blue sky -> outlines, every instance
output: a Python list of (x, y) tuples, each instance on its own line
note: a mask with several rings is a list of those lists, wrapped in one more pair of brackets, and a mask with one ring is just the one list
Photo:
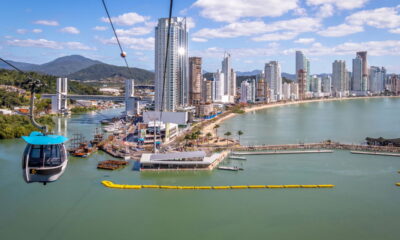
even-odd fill
[[(311, 73), (330, 73), (332, 62), (337, 59), (346, 60), (349, 71), (356, 51), (368, 50), (370, 66), (385, 66), (389, 72), (400, 73), (400, 2), (396, 0), (231, 0), (227, 1), (215, 0), (174, 0), (174, 16), (187, 17), (190, 24), (189, 37), (189, 56), (203, 56), (203, 70), (214, 71), (220, 67), (224, 51), (231, 52), (234, 69), (241, 71), (262, 69), (265, 63), (272, 60), (280, 60), (284, 72), (294, 73), (295, 61), (294, 51), (302, 49), (311, 61)], [(104, 21), (105, 13), (100, 0), (20, 0), (16, 1), (2, 0), (2, 7), (0, 37), (0, 56), (7, 59), (41, 64), (65, 55), (78, 54), (112, 64), (123, 65), (117, 46), (108, 22)], [(109, 11), (113, 17), (131, 66), (154, 70), (154, 27), (158, 18), (167, 16), (169, 0), (107, 0)]]

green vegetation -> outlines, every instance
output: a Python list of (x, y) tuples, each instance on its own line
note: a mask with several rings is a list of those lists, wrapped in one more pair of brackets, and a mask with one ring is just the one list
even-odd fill
[(230, 108), (230, 109), (232, 113), (243, 114), (246, 112), (243, 110), (241, 105), (236, 105)]
[(229, 131), (224, 134), (227, 138), (226, 139), (226, 144), (228, 147), (228, 137), (232, 135), (233, 134)]
[(0, 89), (0, 97), (1, 95), (0, 102), (0, 108), (9, 108), (11, 109), (17, 106), (24, 106), (29, 105), (29, 99), (16, 92), (9, 92), (4, 89)]
[[(19, 87), (26, 90), (29, 90), (27, 86), (24, 83), (27, 78), (26, 74), (23, 74), (16, 71), (10, 70), (0, 69), (0, 85), (9, 85)], [(28, 72), (29, 76), (41, 80), (44, 86), (38, 89), (38, 93), (56, 93), (56, 77), (54, 76), (41, 74), (34, 72)], [(101, 94), (96, 88), (77, 82), (69, 81), (68, 85), (69, 85), (70, 90), (69, 92), (73, 94), (80, 94), (97, 95)]]
[(71, 109), (71, 112), (74, 114), (79, 114), (88, 112), (97, 110), (97, 107), (94, 106), (90, 107), (85, 107), (81, 106), (83, 107), (75, 107)]
[[(29, 118), (27, 116), (17, 115), (0, 115), (0, 139), (5, 139), (18, 138), (22, 136), (26, 136), (30, 134), (30, 132), (35, 131), (39, 130), (33, 126), (30, 122)], [(47, 125), (50, 129), (54, 126), (54, 122), (50, 116), (46, 116), (37, 119), (38, 123)]]
[(242, 132), (244, 131), (239, 130), (237, 133), (239, 138), (239, 145), (240, 143), (240, 139), (241, 135), (245, 134)]

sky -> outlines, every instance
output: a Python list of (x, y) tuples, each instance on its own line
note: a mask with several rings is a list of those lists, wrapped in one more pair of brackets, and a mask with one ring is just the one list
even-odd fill
[[(333, 60), (346, 60), (347, 68), (351, 71), (351, 63), (357, 51), (368, 51), (368, 62), (370, 66), (385, 66), (389, 73), (400, 73), (400, 1), (396, 0), (196, 0), (174, 0), (173, 16), (187, 17), (189, 32), (189, 56), (199, 56), (203, 58), (203, 67), (205, 71), (213, 72), (220, 68), (224, 51), (231, 52), (234, 69), (238, 71), (250, 71), (256, 69), (263, 69), (265, 63), (274, 60), (280, 61), (282, 72), (295, 73), (295, 50), (302, 50), (311, 62), (311, 74), (331, 73)], [(123, 60), (118, 56), (120, 52), (108, 22), (101, 0), (1, 0), (2, 10), (0, 16), (0, 57), (10, 60), (41, 64), (62, 56), (75, 54), (117, 65), (123, 65)], [(108, 7), (124, 49), (130, 66), (154, 70), (154, 28), (159, 18), (168, 16), (169, 0), (106, 0)]]

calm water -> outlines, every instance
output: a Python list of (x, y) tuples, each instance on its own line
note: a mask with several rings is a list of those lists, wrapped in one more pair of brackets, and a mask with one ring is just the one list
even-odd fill
[[(97, 161), (110, 158), (100, 152), (88, 159), (71, 159), (67, 171), (58, 182), (44, 186), (37, 184), (25, 184), (22, 179), (20, 157), (24, 144), (19, 140), (0, 141), (0, 239), (205, 239), (364, 239), (398, 239), (398, 230), (400, 226), (400, 189), (394, 186), (394, 182), (400, 182), (400, 159), (392, 157), (356, 156), (344, 151), (337, 151), (333, 154), (286, 156), (252, 156), (246, 161), (232, 161), (227, 164), (242, 165), (246, 170), (237, 173), (220, 171), (208, 172), (141, 173), (132, 171), (130, 166), (120, 171), (112, 172), (96, 170)], [(279, 143), (303, 141), (317, 141), (328, 138), (349, 142), (361, 142), (365, 136), (376, 136), (399, 137), (400, 99), (375, 99), (328, 103), (318, 103), (278, 108), (245, 115), (227, 121), (221, 128), (220, 132), (241, 130), (245, 132), (242, 138), (245, 143)], [(105, 179), (124, 184), (216, 185), (233, 184), (334, 184), (338, 186), (333, 189), (240, 190), (234, 191), (127, 190), (107, 189), (99, 183)], [(100, 116), (84, 115), (67, 120), (69, 131), (76, 130), (90, 135), (96, 126), (96, 121)]]

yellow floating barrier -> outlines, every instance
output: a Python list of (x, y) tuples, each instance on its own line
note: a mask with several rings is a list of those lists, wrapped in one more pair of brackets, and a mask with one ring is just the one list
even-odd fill
[(229, 189), (232, 187), (228, 186), (214, 186), (211, 188), (218, 190), (222, 190)]
[(302, 186), (300, 185), (284, 185), (284, 188), (299, 188)]
[(194, 189), (203, 190), (208, 190), (213, 188), (210, 186), (195, 186)]
[(177, 189), (177, 186), (160, 186), (161, 189)]
[(266, 185), (248, 185), (248, 188), (251, 189), (255, 189), (266, 188)]
[(236, 186), (231, 186), (231, 189), (246, 189), (249, 187), (246, 185), (240, 185)]
[(142, 188), (160, 188), (160, 186), (158, 185), (142, 185)]
[(400, 183), (396, 183), (396, 186), (400, 186)]
[(301, 185), (302, 188), (318, 188), (318, 185)]
[[(140, 189), (144, 188), (163, 189), (175, 189), (194, 190), (192, 189), (201, 190), (208, 190), (213, 189), (217, 190), (236, 189), (254, 189), (269, 188), (273, 189), (284, 188), (332, 188), (336, 186), (331, 184), (317, 185), (245, 185), (223, 186), (180, 186), (158, 185), (125, 185), (115, 184), (110, 181), (102, 181), (101, 183), (105, 186), (109, 188), (124, 189)], [(396, 183), (396, 186), (400, 186), (400, 183)]]
[(328, 184), (324, 184), (326, 185), (318, 185), (319, 188), (332, 188), (336, 185)]
[(124, 185), (124, 188), (127, 189), (140, 189), (143, 187), (140, 185)]

